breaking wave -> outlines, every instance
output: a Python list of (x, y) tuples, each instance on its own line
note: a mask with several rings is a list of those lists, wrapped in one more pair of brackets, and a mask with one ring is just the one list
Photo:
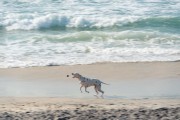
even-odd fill
[(83, 17), (63, 16), (55, 14), (49, 14), (44, 16), (28, 15), (11, 15), (7, 16), (3, 19), (0, 19), (0, 26), (5, 29), (9, 31), (14, 30), (28, 30), (57, 29), (62, 30), (70, 28), (71, 29), (80, 29), (84, 30), (95, 29), (107, 29), (105, 28), (111, 29), (109, 28), (116, 29), (114, 28), (121, 29), (131, 28), (156, 27), (169, 28), (179, 29), (180, 27), (180, 17), (167, 17), (141, 18), (136, 16), (116, 18), (98, 18), (92, 17), (94, 18)]
[(17, 40), (1, 42), (0, 47), (0, 68), (17, 67), (43, 66), (63, 65), (84, 64), (89, 64), (99, 62), (132, 62), (155, 61), (175, 61), (180, 60), (180, 52), (179, 48), (180, 40), (179, 42), (180, 37), (177, 35), (164, 34), (156, 32), (134, 31), (112, 32), (83, 31), (78, 32), (62, 34), (51, 35), (53, 34), (46, 34), (40, 35), (36, 33), (32, 33), (26, 34), (26, 38), (20, 40), (17, 36)]

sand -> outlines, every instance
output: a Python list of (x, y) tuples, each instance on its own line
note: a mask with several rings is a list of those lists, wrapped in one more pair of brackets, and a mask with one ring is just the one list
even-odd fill
[[(45, 96), (47, 97), (38, 96), (22, 97), (18, 97), (14, 94), (8, 97), (0, 96), (0, 120), (35, 120), (33, 119), (42, 120), (70, 120), (68, 119), (77, 120), (93, 120), (97, 119), (106, 120), (159, 120), (176, 120), (180, 119), (180, 99), (175, 97), (176, 98), (166, 98), (156, 99), (152, 98), (140, 99), (135, 97), (135, 99), (115, 98), (112, 99), (108, 98), (102, 99), (98, 99), (94, 97), (89, 98), (59, 97)], [(72, 82), (71, 78), (71, 72), (78, 72), (84, 75), (89, 77), (101, 79), (106, 82), (110, 83), (113, 81), (128, 81), (149, 80), (147, 81), (156, 80), (154, 81), (163, 80), (180, 80), (180, 62), (139, 62), (135, 63), (99, 63), (87, 65), (54, 66), (42, 67), (20, 68), (16, 68), (0, 69), (0, 79), (5, 81), (9, 79), (14, 80), (18, 80), (19, 82), (30, 81), (42, 81), (43, 84), (44, 80), (50, 81), (55, 80), (62, 82), (68, 80)], [(2, 84), (0, 90), (3, 90), (10, 85), (8, 84)], [(179, 95), (178, 89), (172, 89), (171, 92), (175, 92)], [(113, 85), (109, 86), (109, 91), (112, 87), (113, 90)], [(109, 92), (108, 94), (113, 94), (113, 92)], [(26, 85), (23, 89), (27, 89)], [(166, 86), (170, 85), (169, 82)], [(73, 85), (76, 81), (73, 81)], [(11, 87), (13, 88), (14, 83)], [(70, 77), (67, 77), (68, 74)], [(79, 87), (77, 91), (78, 93)]]
[(88, 76), (92, 78), (97, 78), (102, 79), (106, 81), (113, 80), (126, 80), (147, 79), (152, 79), (156, 78), (160, 79), (173, 78), (180, 78), (180, 62), (176, 61), (178, 62), (147, 62), (127, 63), (100, 63), (85, 65), (79, 65), (59, 66), (38, 67), (22, 68), (18, 68), (0, 69), (0, 77), (2, 77), (7, 78), (5, 77), (16, 78), (25, 80), (29, 79), (33, 80), (38, 79), (55, 79), (60, 80), (58, 79), (64, 80), (68, 80), (67, 75), (71, 75), (71, 73), (77, 72), (83, 75)]
[(63, 98), (19, 98), (15, 97), (11, 98), (0, 98), (0, 120), (10, 120), (14, 119), (21, 120), (32, 120), (36, 119), (41, 120), (70, 120), (68, 119), (75, 120), (92, 120), (96, 119), (105, 120), (162, 120), (176, 120), (180, 119), (180, 100), (176, 99), (145, 99), (147, 100), (141, 99), (85, 99)]

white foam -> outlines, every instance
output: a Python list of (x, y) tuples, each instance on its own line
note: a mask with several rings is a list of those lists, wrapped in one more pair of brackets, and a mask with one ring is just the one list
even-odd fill
[[(0, 1), (0, 31), (2, 31), (0, 38), (0, 68), (15, 67), (42, 66), (51, 65), (74, 64), (87, 64), (97, 62), (103, 62), (107, 61), (114, 62), (124, 62), (147, 61), (172, 61), (180, 59), (179, 36), (178, 26), (175, 26), (180, 13), (179, 0), (169, 0), (164, 2), (164, 0), (159, 0), (156, 2), (153, 0), (146, 0), (146, 2), (139, 0), (123, 1), (119, 0), (98, 0), (94, 1), (88, 0), (37, 0), (36, 1), (30, 0), (7, 0), (5, 1)], [(47, 29), (50, 31), (39, 31), (39, 29)], [(159, 24), (163, 18), (163, 24)], [(166, 22), (165, 18), (169, 18), (167, 22)], [(86, 30), (90, 32), (81, 32)], [(156, 32), (157, 29), (161, 32)]]
[[(133, 23), (133, 22), (148, 18), (168, 16), (174, 17), (178, 15), (180, 10), (179, 4), (180, 5), (178, 0), (170, 0), (166, 1), (166, 6), (163, 0), (158, 0), (156, 3), (155, 0), (137, 1), (131, 0), (133, 1), (112, 1), (96, 0), (98, 1), (66, 0), (65, 1), (59, 0), (54, 1), (48, 0), (47, 1), (41, 0), (11, 0), (9, 1), (0, 1), (0, 26), (2, 26), (8, 30), (30, 30), (35, 29), (50, 28), (55, 26), (60, 27), (74, 27), (79, 28), (90, 27), (98, 27), (96, 28), (106, 27), (121, 26), (128, 23)], [(163, 5), (163, 7), (160, 6)]]
[[(168, 34), (158, 38), (157, 39), (158, 33), (152, 33), (136, 31), (130, 31), (122, 32), (79, 32), (56, 35), (45, 35), (39, 36), (31, 35), (24, 40), (18, 41), (7, 41), (4, 45), (0, 47), (0, 68), (15, 67), (43, 66), (62, 65), (83, 64), (87, 64), (99, 62), (125, 62), (158, 61), (174, 61), (180, 59), (180, 50), (178, 46), (179, 44), (178, 39), (180, 38), (177, 36), (171, 36), (170, 38)], [(138, 35), (144, 34), (149, 35), (148, 39), (145, 35), (139, 38), (134, 36), (135, 35), (140, 34)], [(85, 37), (89, 40), (85, 41), (78, 40)], [(125, 36), (133, 36), (125, 40)], [(74, 41), (73, 37), (74, 38), (78, 37)], [(144, 40), (145, 37), (147, 40)]]
[(9, 15), (5, 17), (1, 24), (9, 31), (12, 30), (26, 30), (39, 29), (55, 27), (62, 27), (73, 28), (71, 27), (80, 28), (90, 28), (95, 27), (99, 28), (106, 27), (112, 27), (117, 25), (120, 26), (129, 22), (133, 22), (139, 19), (139, 17), (133, 16), (127, 16), (120, 18), (100, 18), (89, 17), (83, 16), (70, 16), (55, 14), (48, 14), (44, 16), (38, 16), (34, 14), (25, 16), (13, 14), (9, 14)]

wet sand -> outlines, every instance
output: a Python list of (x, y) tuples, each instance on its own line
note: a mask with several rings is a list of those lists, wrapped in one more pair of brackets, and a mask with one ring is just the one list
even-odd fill
[[(94, 98), (95, 91), (92, 87), (87, 89), (90, 91), (90, 94), (85, 93), (81, 93), (79, 89), (80, 85), (78, 79), (72, 79), (71, 72), (77, 72), (87, 77), (92, 78), (97, 78), (111, 85), (102, 85), (102, 88), (105, 92), (105, 98), (157, 98), (161, 97), (166, 98), (180, 98), (180, 62), (143, 62), (141, 63), (99, 63), (87, 65), (58, 66), (41, 67), (23, 68), (16, 68), (0, 69), (0, 96), (4, 96), (6, 97), (10, 96), (19, 97), (69, 97), (82, 98), (86, 97), (90, 98)], [(68, 74), (71, 77), (67, 77)]]
[[(180, 119), (180, 94), (179, 90), (180, 80), (180, 62), (143, 62), (141, 63), (100, 63), (88, 65), (57, 66), (24, 68), (16, 68), (0, 69), (0, 120), (11, 120), (15, 119), (20, 120), (32, 120), (36, 119), (41, 120), (64, 120), (68, 119), (77, 120), (90, 120), (99, 119), (104, 120), (108, 119), (117, 120), (147, 120), (176, 120)], [(66, 76), (71, 74), (73, 72), (78, 72), (85, 76), (92, 78), (97, 78), (111, 84), (108, 86), (103, 85), (103, 89), (105, 92), (105, 99), (98, 99), (93, 96), (94, 89), (90, 89), (90, 94), (84, 93), (80, 93), (79, 88), (79, 83), (78, 81)], [(156, 97), (156, 95), (163, 95), (160, 97)], [(145, 95), (150, 95), (150, 97), (146, 97)], [(143, 96), (140, 100), (139, 96)]]
[(16, 79), (16, 78), (24, 80), (29, 80), (27, 79), (34, 80), (38, 79), (47, 80), (53, 80), (51, 79), (60, 80), (66, 80), (70, 79), (65, 76), (67, 75), (76, 72), (89, 77), (92, 78), (96, 78), (101, 79), (106, 81), (115, 80), (124, 80), (153, 79), (157, 79), (176, 78), (180, 79), (180, 61), (176, 61), (178, 62), (147, 62), (127, 63), (100, 63), (85, 65), (79, 65), (59, 66), (53, 66), (41, 67), (21, 68), (16, 68), (0, 69), (0, 77), (7, 78), (11, 78)]

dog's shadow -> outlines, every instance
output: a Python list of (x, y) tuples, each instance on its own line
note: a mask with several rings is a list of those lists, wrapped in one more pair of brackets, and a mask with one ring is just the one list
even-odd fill
[(98, 95), (93, 95), (98, 99), (104, 99), (104, 97), (103, 96), (99, 97)]

